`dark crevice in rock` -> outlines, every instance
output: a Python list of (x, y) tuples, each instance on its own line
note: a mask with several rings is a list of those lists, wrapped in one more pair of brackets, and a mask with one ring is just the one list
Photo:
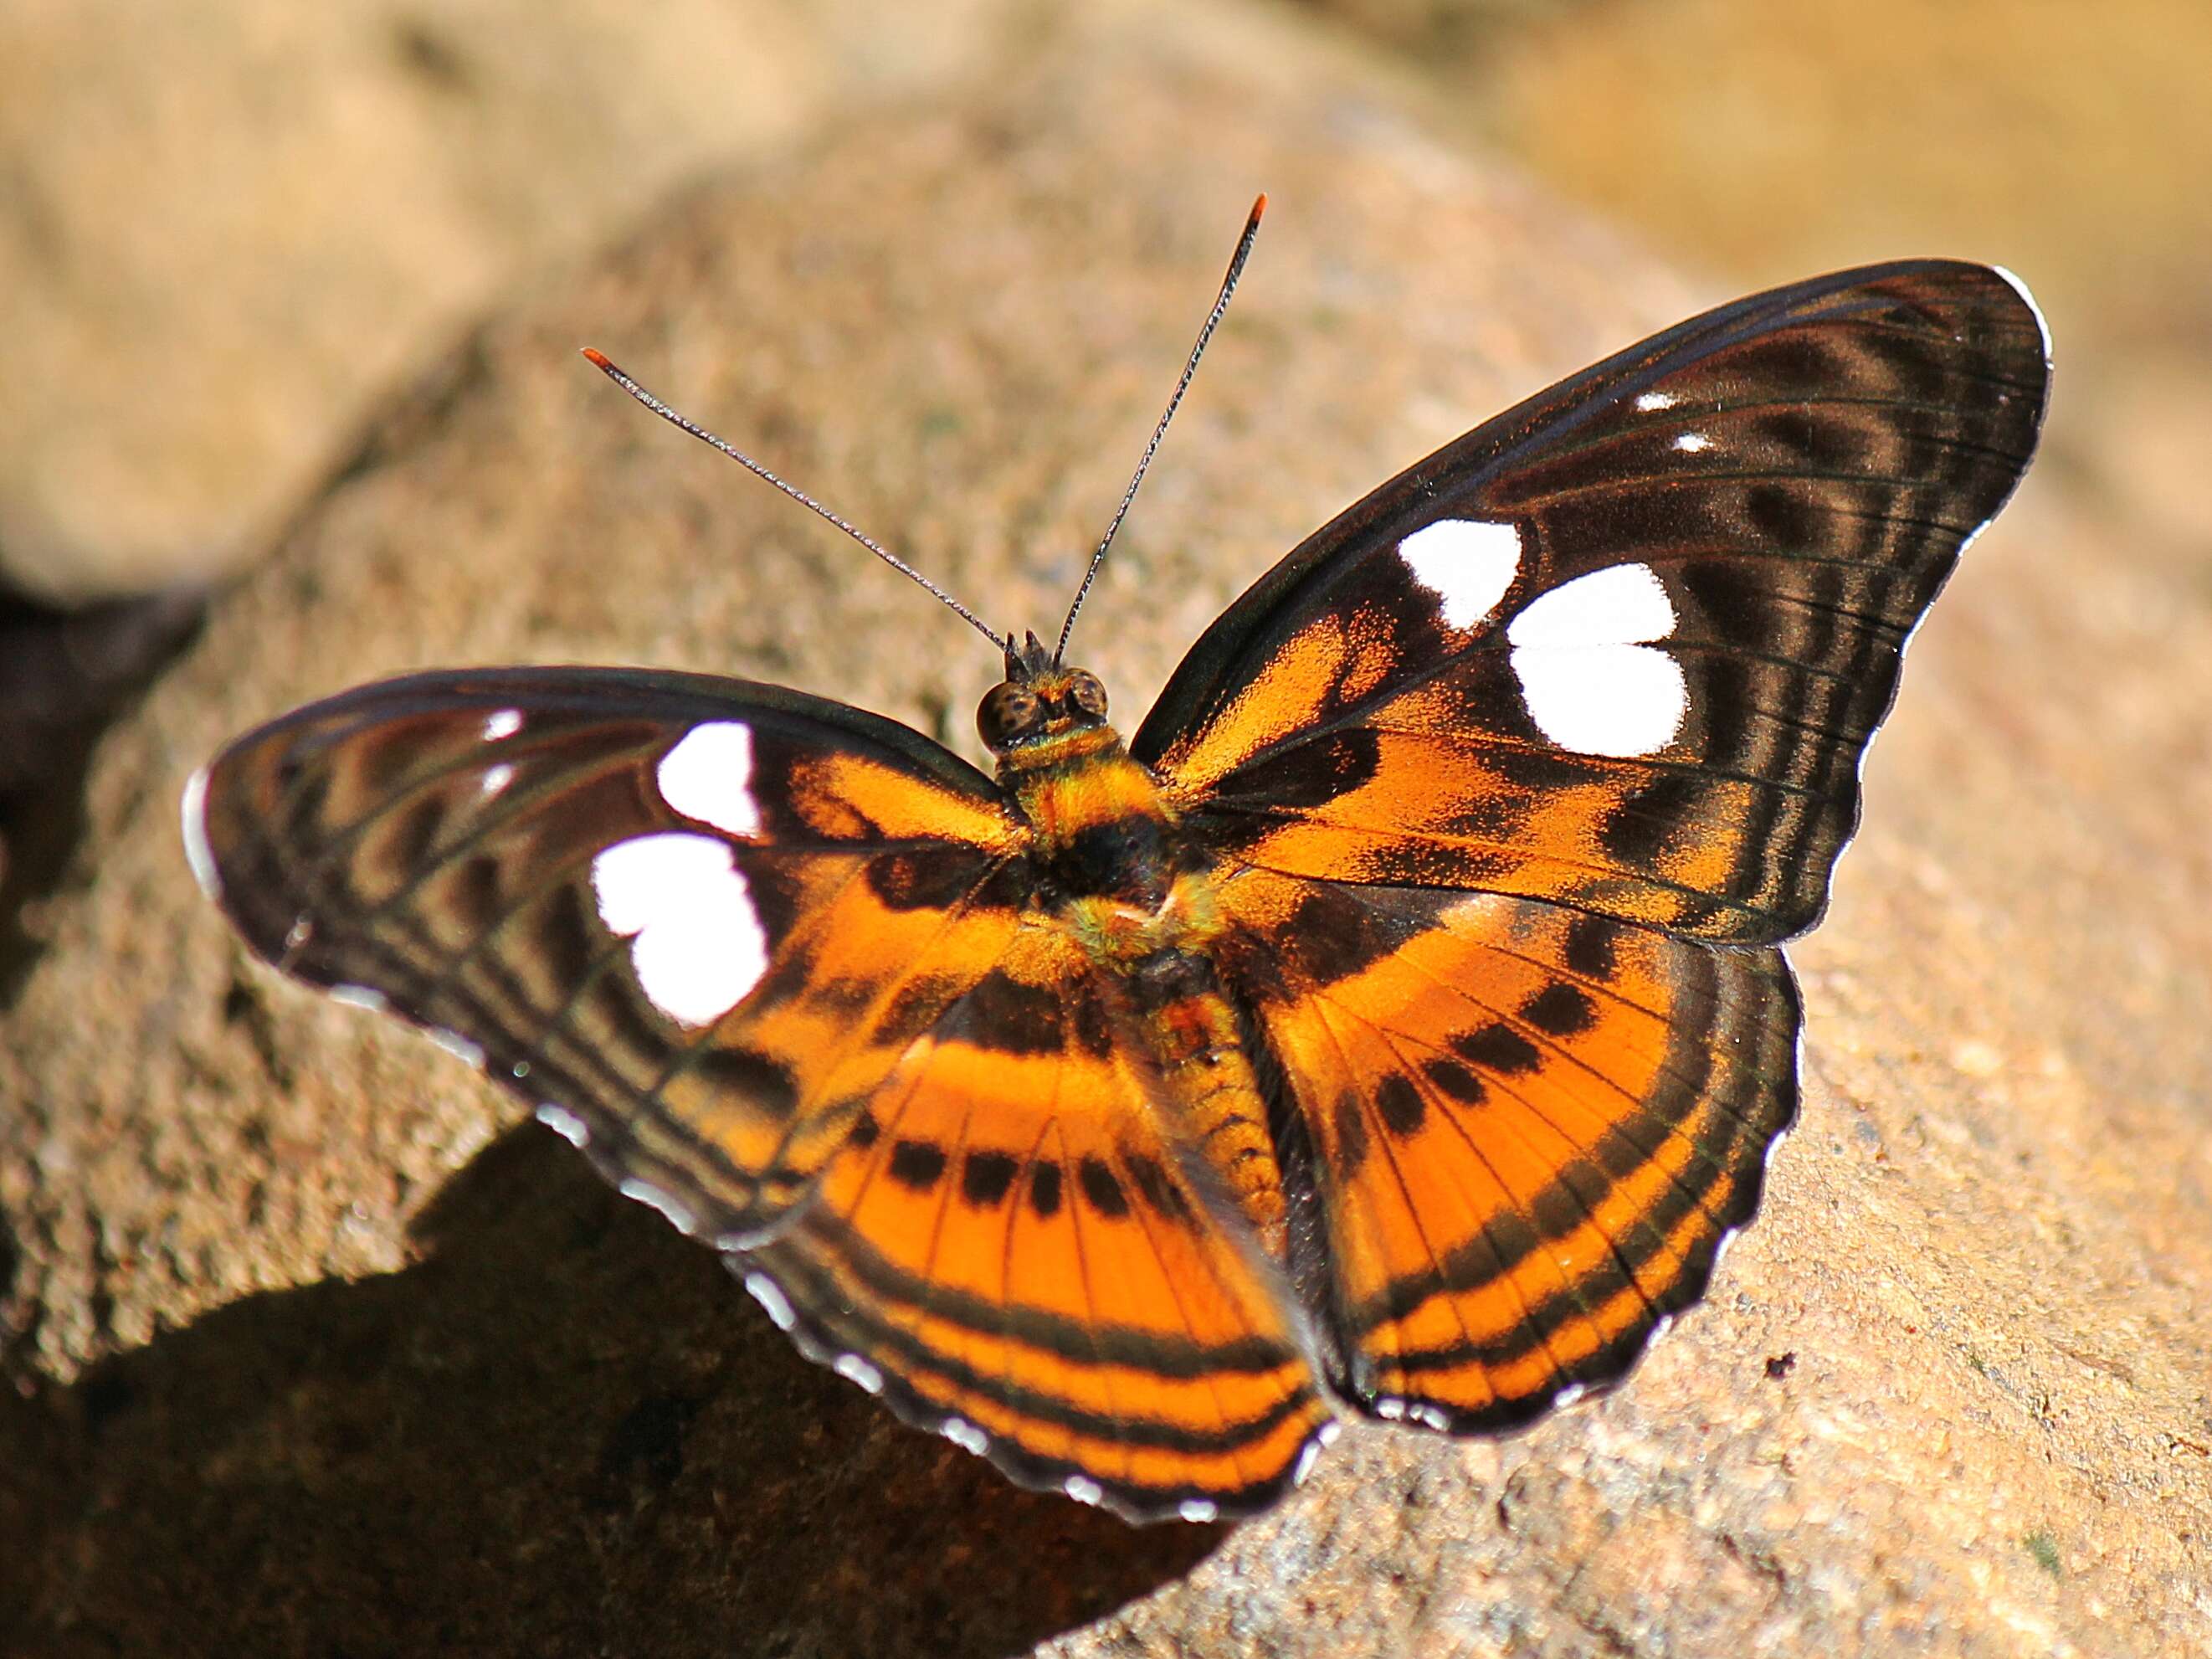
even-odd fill
[(11, 1006), (40, 951), (39, 941), (20, 926), (24, 905), (58, 890), (86, 828), (84, 791), (89, 757), (100, 737), (195, 635), (205, 608), (204, 590), (183, 589), (67, 611), (0, 591), (0, 1011)]

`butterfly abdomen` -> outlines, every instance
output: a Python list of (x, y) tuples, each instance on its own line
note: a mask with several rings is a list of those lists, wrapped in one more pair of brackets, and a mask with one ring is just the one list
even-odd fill
[(1281, 1183), (1256, 1079), (1210, 954), (1221, 927), (1211, 876), (1179, 858), (1179, 828), (1151, 772), (1129, 757), (1117, 736), (1103, 725), (1009, 755), (1001, 774), (1027, 817), (1036, 839), (1032, 854), (1060, 916), (1096, 966), (1121, 1034), (1152, 1074), (1173, 1136), (1214, 1173), (1214, 1183), (1272, 1247), (1279, 1243), (1285, 1211)]
[[(1121, 1012), (1135, 1041), (1152, 1060), (1176, 1133), (1193, 1155), (1212, 1171), (1216, 1184), (1254, 1227), (1269, 1252), (1279, 1259), (1285, 1249), (1285, 1204), (1281, 1172), (1267, 1125), (1267, 1108), (1236, 1013), (1209, 954), (1188, 945), (1171, 945), (1118, 964), (1112, 978)], [(1194, 886), (1205, 879), (1195, 875), (1184, 880)]]

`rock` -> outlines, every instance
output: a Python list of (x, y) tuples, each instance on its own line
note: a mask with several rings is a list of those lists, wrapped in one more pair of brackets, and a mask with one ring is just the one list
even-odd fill
[(18, 932), (18, 918), (57, 882), (84, 827), (79, 808), (85, 762), (101, 729), (179, 648), (199, 623), (205, 595), (190, 588), (64, 611), (0, 593), (0, 1003), (6, 1001), (36, 946)]
[[(2035, 273), (2038, 298), (2081, 372), (2132, 359), (2168, 367), (2178, 343), (2202, 356), (2212, 334), (2203, 297), (2207, 221), (2200, 184), (2212, 168), (2212, 101), (2195, 95), (2199, 66), (2212, 59), (2212, 11), (2191, 0), (2135, 0), (2119, 15), (2057, 8), (2027, 17), (2007, 0), (1815, 0), (1787, 7), (1741, 0), (1610, 6), (1534, 0), (1308, 0), (1406, 54), (1450, 113), (1445, 124), (1495, 146), (1576, 200), (1594, 204), (1667, 252), (1753, 283), (1788, 281), (1808, 270), (1927, 252), (1986, 259)], [(2097, 433), (2077, 393), (2054, 405), (2054, 430), (2088, 446)]]
[(1005, 622), (1054, 619), (1171, 380), (1254, 188), (1275, 199), (1255, 264), (1078, 636), (1125, 711), (1140, 708), (1203, 623), (1308, 528), (1399, 466), (1528, 390), (1692, 308), (1684, 286), (1513, 180), (1440, 148), (1401, 116), (1395, 85), (1269, 15), (1213, 9), (1087, 26), (987, 101), (860, 121), (806, 157), (693, 194), (617, 250), (471, 335), (438, 386), (400, 406), (96, 760), (89, 836), (0, 1048), (0, 1211), (11, 1231), (0, 1510), (0, 1607), (29, 1652), (907, 1653), (1212, 1654), (2154, 1654), (2212, 1641), (2212, 1272), (2204, 847), (2212, 616), (2186, 563), (2104, 539), (2062, 478), (2041, 478), (1974, 553), (1918, 643), (1827, 926), (1800, 954), (1809, 1012), (1805, 1119), (1711, 1294), (1620, 1390), (1504, 1442), (1458, 1443), (1379, 1427), (1351, 1431), (1291, 1500), (1243, 1528), (1131, 1530), (1069, 1501), (1024, 1493), (797, 1358), (708, 1253), (599, 1185), (570, 1151), (428, 1043), (252, 969), (185, 872), (173, 820), (182, 780), (224, 737), (302, 699), (429, 663), (620, 659), (758, 675), (840, 696), (968, 742), (969, 710), (997, 668), (961, 624), (783, 500), (648, 419), (573, 356), (591, 343)]
[(943, 0), (924, 10), (834, 0), (804, 7), (692, 1), (633, 10), (553, 0), (397, 7), (362, 0), (307, 7), (244, 0), (187, 12), (94, 0), (85, 5), (14, 7), (0, 38), (0, 325), (17, 394), (0, 404), (0, 579), (52, 601), (76, 602), (226, 574), (258, 550), (350, 446), (372, 403), (449, 349), (453, 333), (536, 265), (590, 246), (702, 168), (774, 151), (838, 111), (902, 98), (973, 75), (1037, 21), (1030, 0)]

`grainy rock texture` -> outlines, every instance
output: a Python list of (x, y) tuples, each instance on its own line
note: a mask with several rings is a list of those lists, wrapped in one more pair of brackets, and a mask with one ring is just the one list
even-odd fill
[(1425, 139), (1359, 66), (1255, 16), (1228, 28), (1162, 16), (1072, 41), (969, 112), (878, 117), (769, 173), (691, 195), (604, 261), (519, 299), (390, 419), (97, 761), (89, 838), (0, 1047), (0, 1264), (10, 1388), (1, 1394), (1, 1631), (8, 1652), (685, 1654), (1237, 1655), (2185, 1655), (2212, 1645), (2212, 1030), (2208, 1030), (2212, 602), (2200, 572), (2111, 538), (2048, 477), (1977, 548), (1917, 647), (1826, 928), (1799, 954), (1810, 1012), (1805, 1124), (1776, 1161), (1767, 1209), (1692, 1315), (1621, 1390), (1505, 1443), (1458, 1444), (1379, 1428), (1350, 1432), (1291, 1501), (1243, 1528), (1131, 1530), (1066, 1500), (1023, 1493), (797, 1358), (708, 1253), (602, 1188), (569, 1150), (425, 1042), (254, 969), (190, 882), (173, 827), (177, 789), (222, 738), (304, 698), (427, 664), (596, 659), (729, 670), (836, 694), (968, 742), (969, 710), (997, 668), (957, 623), (792, 507), (635, 410), (572, 355), (588, 342), (823, 495), (1000, 620), (1054, 619), (1185, 349), (1253, 188), (1277, 199), (1256, 264), (1088, 615), (1080, 651), (1133, 712), (1223, 602), (1344, 501), (1510, 399), (1689, 309), (1698, 296), (1524, 190)]

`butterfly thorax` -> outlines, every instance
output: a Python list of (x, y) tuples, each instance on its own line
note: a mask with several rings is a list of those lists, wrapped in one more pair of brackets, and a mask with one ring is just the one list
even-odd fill
[(1106, 718), (1103, 687), (1089, 672), (1047, 665), (1015, 672), (982, 702), (978, 725), (999, 758), (999, 780), (1029, 826), (1040, 902), (1078, 940), (1097, 970), (1115, 1018), (1157, 1079), (1163, 1104), (1176, 1116), (1182, 1143), (1196, 1149), (1267, 1244), (1279, 1251), (1284, 1214), (1281, 1183), (1255, 1073), (1212, 953), (1224, 926), (1212, 881), (1202, 862), (1183, 857), (1176, 811), (1151, 771), (1133, 758)]
[[(1131, 757), (1119, 735), (1106, 720), (1106, 696), (1101, 683), (1086, 671), (1026, 662), (1009, 655), (1010, 678), (985, 697), (977, 714), (983, 739), (999, 757), (999, 781), (1027, 823), (1041, 890), (1056, 898), (1088, 905), (1116, 937), (1129, 928), (1145, 935), (1155, 919), (1164, 926), (1174, 890), (1174, 813), (1151, 774)], [(1145, 939), (1131, 939), (1133, 948), (1144, 949)]]

